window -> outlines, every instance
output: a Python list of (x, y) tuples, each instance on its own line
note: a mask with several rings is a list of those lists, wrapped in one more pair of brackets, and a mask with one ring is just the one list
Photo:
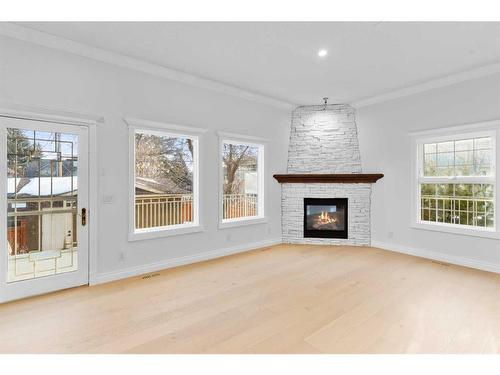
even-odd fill
[(231, 226), (238, 223), (251, 222), (261, 222), (264, 217), (264, 184), (263, 173), (264, 163), (263, 159), (264, 155), (264, 145), (229, 139), (222, 138), (221, 141), (221, 198), (220, 206), (221, 212), (221, 226)]
[(198, 193), (198, 137), (193, 135), (185, 135), (175, 132), (137, 128), (131, 128), (131, 146), (133, 150), (132, 171), (132, 191), (131, 234), (128, 239), (137, 239), (155, 237), (159, 235), (166, 235), (187, 233), (199, 230)]
[(496, 153), (495, 146), (496, 136), (494, 132), (482, 132), (426, 138), (417, 141), (418, 174), (417, 179), (417, 223), (444, 228), (461, 228), (461, 230), (486, 231), (495, 231), (496, 225), (496, 180), (495, 161)]

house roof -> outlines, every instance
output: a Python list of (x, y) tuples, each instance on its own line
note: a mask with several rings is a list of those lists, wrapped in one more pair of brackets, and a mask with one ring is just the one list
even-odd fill
[[(55, 196), (68, 194), (77, 190), (78, 184), (78, 177), (56, 177), (26, 178), (8, 178), (7, 185), (7, 194), (10, 195), (17, 193), (18, 196), (40, 196), (46, 196), (51, 195)], [(159, 180), (140, 177), (136, 177), (135, 188), (146, 192), (156, 194), (190, 194), (191, 192), (178, 186), (174, 182), (169, 179), (159, 179)]]
[(154, 179), (142, 177), (136, 177), (135, 182), (135, 187), (137, 191), (139, 189), (147, 192), (157, 194), (189, 194), (192, 192), (180, 187), (171, 180), (166, 178), (158, 179)]
[(17, 192), (17, 196), (47, 196), (52, 194), (53, 196), (64, 195), (77, 190), (78, 182), (78, 177), (74, 176), (75, 177), (55, 177), (25, 178), (8, 178), (8, 187), (7, 191), (8, 195), (12, 195)]

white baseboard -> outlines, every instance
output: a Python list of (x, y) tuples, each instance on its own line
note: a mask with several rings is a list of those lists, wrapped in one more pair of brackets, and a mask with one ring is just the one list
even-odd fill
[(221, 249), (205, 252), (201, 252), (196, 254), (170, 259), (164, 260), (157, 262), (123, 269), (99, 274), (95, 275), (90, 282), (90, 285), (95, 285), (99, 284), (131, 277), (175, 267), (222, 257), (233, 254), (240, 253), (282, 243), (282, 238), (276, 238), (267, 240), (239, 245)]
[[(148, 264), (123, 269), (95, 275), (91, 280), (90, 285), (95, 285), (162, 270), (175, 267), (213, 259), (257, 249), (282, 243), (282, 238), (276, 238), (267, 240), (239, 245), (221, 249), (170, 259)], [(385, 250), (397, 252), (452, 264), (469, 267), (491, 272), (500, 273), (500, 265), (498, 264), (445, 254), (439, 252), (419, 249), (409, 246), (389, 243), (378, 241), (372, 241), (371, 246)]]
[(487, 271), (496, 273), (500, 273), (500, 264), (497, 264), (453, 255), (445, 254), (435, 251), (425, 250), (416, 248), (409, 246), (389, 243), (378, 241), (372, 241), (371, 246), (382, 249), (429, 259), (443, 262)]

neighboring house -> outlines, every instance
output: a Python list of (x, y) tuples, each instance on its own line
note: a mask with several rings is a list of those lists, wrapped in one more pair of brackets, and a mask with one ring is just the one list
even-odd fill
[[(55, 177), (25, 178), (8, 178), (8, 187), (7, 191), (9, 216), (8, 221), (8, 230), (7, 234), (9, 245), (9, 253), (13, 255), (16, 249), (18, 254), (32, 251), (62, 249), (70, 247), (74, 238), (74, 222), (73, 218), (75, 207), (74, 201), (77, 194), (78, 178), (74, 177)], [(15, 210), (24, 214), (33, 212), (33, 215), (25, 216), (12, 214)], [(62, 197), (54, 201), (47, 198)], [(59, 212), (52, 213), (53, 209)]]
[(7, 193), (9, 200), (17, 196), (17, 199), (32, 197), (62, 196), (77, 195), (78, 177), (74, 176), (75, 177), (55, 177), (17, 178), (19, 179), (12, 178), (8, 178), (8, 188)]
[(158, 194), (167, 195), (188, 194), (192, 194), (192, 192), (186, 189), (181, 188), (171, 180), (167, 178), (158, 179), (154, 179), (142, 177), (136, 177), (135, 182), (135, 191), (136, 195), (143, 195)]
[[(235, 177), (233, 184), (233, 194), (257, 194), (258, 189), (257, 170), (257, 165), (253, 164), (251, 165), (243, 165), (239, 167), (236, 172)], [(224, 183), (227, 184), (227, 172), (224, 173), (225, 179)]]

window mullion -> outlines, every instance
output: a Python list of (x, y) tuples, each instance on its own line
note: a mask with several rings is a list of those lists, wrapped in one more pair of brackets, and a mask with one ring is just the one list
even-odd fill
[(496, 182), (495, 177), (489, 176), (467, 176), (445, 177), (438, 177), (422, 176), (418, 176), (417, 180), (419, 184), (425, 183), (426, 184), (495, 184)]

